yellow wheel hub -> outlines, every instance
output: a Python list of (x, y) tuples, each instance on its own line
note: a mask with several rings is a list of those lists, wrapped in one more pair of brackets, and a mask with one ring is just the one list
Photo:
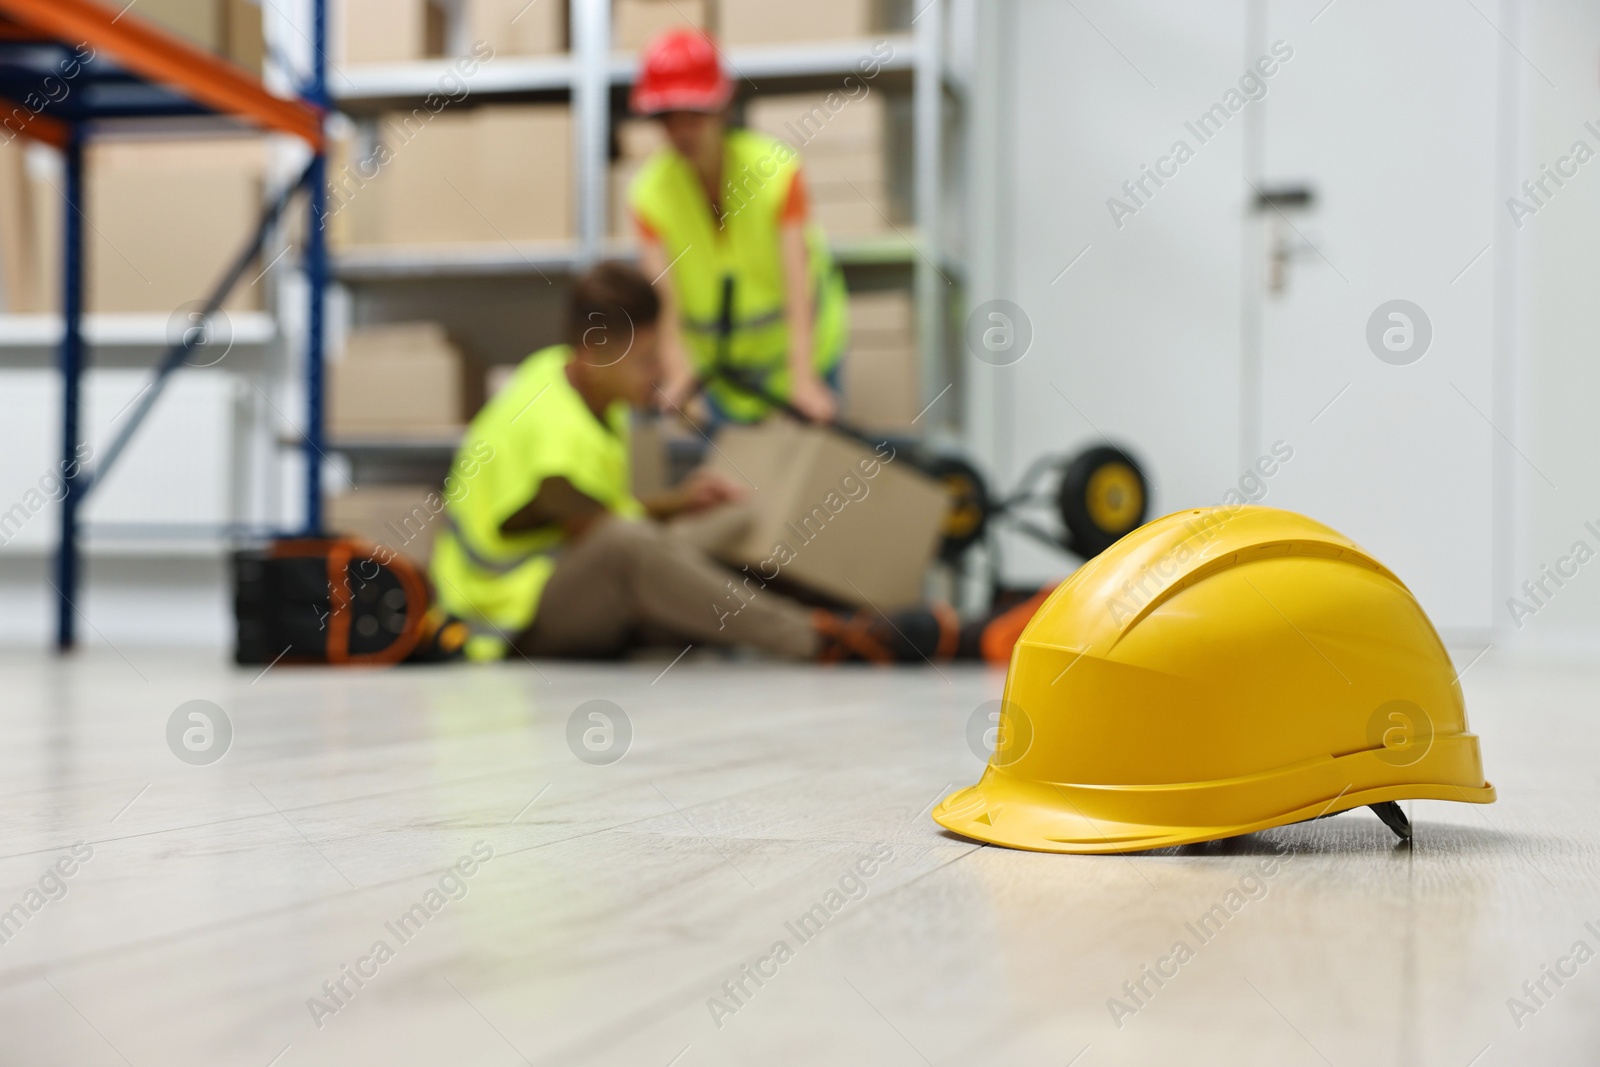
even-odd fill
[(978, 503), (975, 488), (969, 479), (961, 474), (949, 474), (943, 480), (952, 505), (944, 520), (942, 533), (947, 537), (959, 539), (971, 535), (982, 521), (983, 512)]
[(1131, 528), (1143, 510), (1144, 504), (1142, 485), (1136, 472), (1127, 463), (1113, 462), (1100, 467), (1093, 472), (1088, 481), (1085, 504), (1090, 517), (1100, 529), (1109, 532), (1120, 532)]

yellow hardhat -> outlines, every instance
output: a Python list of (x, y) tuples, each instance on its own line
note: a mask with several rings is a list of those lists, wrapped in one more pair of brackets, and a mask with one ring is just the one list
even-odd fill
[(1125, 852), (1224, 838), (1369, 805), (1404, 838), (1410, 830), (1395, 801), (1414, 798), (1492, 803), (1496, 794), (1483, 775), (1477, 737), (1468, 731), (1460, 685), (1442, 642), (1414, 596), (1399, 579), (1349, 539), (1301, 515), (1268, 507), (1238, 506), (1182, 511), (1140, 527), (1081, 568), (1040, 607), (1013, 650), (1001, 708), (998, 742), (980, 783), (950, 795), (932, 811), (938, 824), (968, 837), (1016, 848), (1075, 853)]

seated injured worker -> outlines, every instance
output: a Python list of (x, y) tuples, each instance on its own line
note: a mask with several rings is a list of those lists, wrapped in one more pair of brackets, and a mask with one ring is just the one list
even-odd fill
[(669, 144), (647, 160), (629, 189), (628, 200), (640, 240), (641, 269), (654, 281), (663, 303), (661, 347), (666, 379), (658, 402), (663, 410), (682, 412), (701, 389), (718, 421), (756, 422), (771, 414), (771, 405), (715, 376), (720, 366), (816, 421), (832, 421), (837, 415), (839, 367), (848, 335), (846, 287), (820, 228), (809, 222), (807, 195), (798, 153), (784, 142), (726, 123), (733, 89), (710, 39), (698, 29), (662, 33), (647, 49), (629, 102), (636, 113), (659, 118)]
[(615, 655), (642, 644), (746, 646), (789, 659), (904, 661), (949, 657), (958, 647), (954, 615), (947, 607), (849, 615), (810, 609), (766, 589), (731, 614), (724, 607), (730, 580), (740, 579), (666, 524), (669, 520), (741, 499), (743, 488), (707, 470), (694, 473), (677, 489), (641, 501), (631, 491), (629, 438), (632, 409), (650, 404), (661, 383), (658, 295), (641, 273), (621, 264), (602, 264), (574, 281), (568, 312), (568, 342), (533, 353), (472, 421), (452, 468), (452, 488), (430, 569), (441, 607), (473, 626), (480, 655), (486, 641), (528, 656), (591, 657)]

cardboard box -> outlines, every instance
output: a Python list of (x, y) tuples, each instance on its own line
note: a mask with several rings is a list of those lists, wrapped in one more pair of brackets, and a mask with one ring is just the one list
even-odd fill
[(863, 190), (886, 190), (888, 180), (887, 161), (882, 151), (867, 151), (848, 153), (819, 151), (802, 154), (802, 167), (808, 184), (824, 187), (843, 187), (847, 189), (852, 185)]
[(878, 15), (873, 0), (809, 0), (805, 3), (779, 3), (772, 0), (720, 0), (718, 9), (719, 29), (723, 42), (730, 45), (765, 44), (789, 44), (817, 41), (866, 37), (878, 28)]
[(843, 396), (845, 416), (851, 423), (872, 430), (905, 430), (911, 428), (923, 405), (919, 354), (913, 344), (892, 346), (858, 345), (853, 341), (843, 364)]
[(665, 30), (683, 27), (704, 30), (710, 29), (710, 6), (708, 0), (612, 0), (612, 45), (615, 50), (639, 51)]
[(344, 64), (391, 63), (413, 61), (423, 58), (427, 55), (428, 16), (426, 0), (334, 0), (337, 42), (336, 52)]
[(46, 311), (42, 252), (38, 244), (39, 237), (35, 185), (28, 177), (25, 141), (0, 142), (0, 291), (4, 298), (3, 310), (10, 313), (33, 313)]
[(849, 309), (853, 340), (863, 334), (892, 334), (897, 342), (902, 341), (914, 333), (916, 324), (914, 303), (911, 292), (905, 288), (864, 292), (850, 292), (849, 297)]
[[(253, 231), (262, 205), (265, 147), (260, 137), (190, 138), (189, 139), (103, 138), (92, 141), (87, 152), (88, 215), (93, 223), (85, 230), (87, 307), (91, 312), (169, 312), (207, 295)], [(18, 313), (59, 312), (63, 206), (60, 156), (54, 150), (17, 140), (0, 163), (0, 262), (4, 273), (6, 310)], [(261, 308), (263, 287), (245, 284), (225, 306), (229, 311)]]
[(774, 419), (756, 426), (728, 426), (721, 430), (707, 465), (742, 485), (753, 485), (748, 498), (757, 515), (745, 536), (722, 557), (737, 568), (747, 565), (767, 576), (776, 568), (783, 578), (852, 605), (890, 610), (922, 602), (924, 574), (933, 557), (947, 503), (943, 488), (884, 445), (879, 453), (831, 431)]
[(131, 13), (135, 16), (206, 50), (214, 52), (222, 52), (225, 44), (225, 22), (224, 5), (216, 0), (141, 0)]
[(262, 10), (259, 0), (221, 0), (223, 9), (222, 51), (232, 62), (258, 76), (262, 73), (265, 54), (265, 43)]
[(637, 236), (637, 229), (633, 222), (632, 210), (628, 198), (628, 191), (642, 164), (636, 161), (623, 160), (612, 164), (608, 174), (609, 192), (608, 232), (611, 237), (632, 241)]
[(129, 14), (207, 51), (219, 54), (257, 75), (261, 73), (264, 45), (260, 0), (139, 0)]
[(881, 93), (873, 92), (854, 98), (838, 93), (789, 93), (758, 96), (747, 105), (746, 120), (750, 128), (785, 141), (800, 152), (814, 219), (832, 236), (869, 236), (892, 232), (897, 212), (888, 186), (890, 170), (887, 155), (887, 105)]
[(850, 343), (843, 369), (845, 414), (851, 422), (876, 430), (910, 429), (923, 404), (920, 355), (918, 351), (914, 301), (908, 289), (850, 293)]
[(620, 158), (632, 161), (643, 161), (668, 144), (667, 138), (660, 122), (654, 119), (623, 119), (616, 124), (616, 135)]
[(520, 56), (550, 55), (567, 51), (567, 5), (565, 0), (465, 0), (464, 14), (468, 48), (480, 41), (490, 44), (497, 55)]
[(424, 568), (428, 565), (435, 538), (444, 521), (442, 494), (439, 487), (417, 484), (361, 487), (328, 498), (326, 520), (329, 530), (383, 545)]
[[(167, 140), (102, 140), (91, 143), (87, 164), (88, 207), (86, 295), (88, 310), (99, 312), (170, 312), (207, 296), (254, 231), (264, 196), (265, 145), (259, 137)], [(249, 274), (223, 307), (228, 310), (255, 310), (263, 306), (263, 286), (249, 284)], [(60, 197), (47, 186), (41, 192)]]
[(34, 268), (38, 304), (31, 310), (48, 313), (61, 312), (62, 250), (65, 204), (60, 191), (63, 187), (64, 177), (60, 153), (53, 148), (31, 143), (25, 149), (27, 178), (30, 190), (28, 205), (32, 213), (32, 246), (37, 258)]
[(406, 323), (356, 329), (349, 334), (343, 355), (328, 366), (328, 423), (334, 437), (430, 437), (459, 432), (482, 401), (483, 374), (448, 338), (438, 323)]
[(880, 91), (870, 90), (852, 96), (841, 90), (823, 92), (758, 94), (746, 104), (745, 121), (748, 128), (782, 140), (806, 154), (830, 149), (851, 153), (867, 150), (883, 151), (888, 105)]
[(352, 242), (403, 245), (476, 242), (493, 243), (570, 239), (575, 233), (570, 109), (565, 105), (489, 105), (469, 110), (394, 112), (385, 116), (378, 129), (388, 158), (370, 181), (363, 181), (343, 195), (341, 210), (351, 212), (347, 232)]
[(854, 202), (811, 202), (811, 218), (831, 237), (838, 238), (881, 236), (894, 233), (894, 227), (886, 216), (886, 210), (858, 197)]

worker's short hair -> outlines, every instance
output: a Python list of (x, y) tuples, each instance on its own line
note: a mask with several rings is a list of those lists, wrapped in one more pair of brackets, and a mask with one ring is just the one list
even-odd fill
[(660, 317), (660, 300), (650, 282), (636, 268), (623, 263), (612, 261), (598, 264), (574, 279), (568, 306), (567, 339), (574, 347), (596, 347), (592, 342), (598, 337), (605, 343), (614, 338), (631, 338), (634, 330), (655, 324)]

